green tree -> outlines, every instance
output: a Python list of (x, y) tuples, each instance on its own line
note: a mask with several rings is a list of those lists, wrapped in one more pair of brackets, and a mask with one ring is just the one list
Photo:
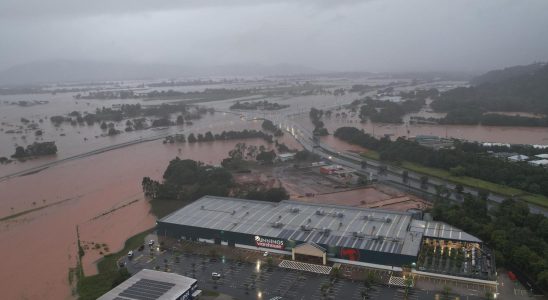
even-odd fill
[(276, 156), (274, 150), (270, 150), (272, 151), (265, 151), (261, 152), (256, 156), (256, 160), (264, 163), (269, 164), (273, 163), (274, 160)]

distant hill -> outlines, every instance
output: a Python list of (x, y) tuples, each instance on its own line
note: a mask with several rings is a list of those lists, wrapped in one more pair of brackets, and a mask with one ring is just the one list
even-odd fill
[(461, 87), (447, 91), (430, 105), (435, 111), (449, 112), (458, 110), (463, 111), (485, 112), (490, 111), (524, 112), (548, 114), (548, 65), (544, 64), (534, 64), (532, 65), (508, 68), (504, 70), (490, 72), (479, 77), (476, 82), (484, 82), (477, 85), (466, 88)]
[(546, 65), (545, 63), (533, 63), (533, 64), (522, 66), (514, 66), (502, 69), (503, 70), (496, 70), (490, 71), (482, 75), (476, 77), (471, 80), (471, 85), (477, 86), (486, 83), (497, 83), (508, 79), (522, 76), (532, 74)]
[(301, 66), (285, 64), (271, 65), (247, 64), (237, 64), (218, 66), (189, 66), (158, 64), (146, 64), (114, 63), (82, 61), (57, 60), (53, 61), (37, 62), (17, 65), (0, 72), (0, 85), (30, 84), (43, 83), (90, 81), (130, 80), (185, 77), (198, 76), (258, 76), (289, 75), (318, 73), (317, 70)]

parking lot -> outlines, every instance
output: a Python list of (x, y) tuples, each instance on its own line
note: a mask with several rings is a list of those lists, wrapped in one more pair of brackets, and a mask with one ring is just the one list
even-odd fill
[[(344, 265), (341, 269), (340, 278), (312, 273), (292, 270), (277, 267), (279, 257), (271, 256), (265, 257), (264, 252), (235, 248), (221, 247), (232, 253), (238, 253), (238, 259), (234, 259), (232, 254), (225, 256), (217, 250), (219, 246), (207, 245), (196, 243), (184, 242), (183, 247), (160, 251), (156, 244), (152, 247), (147, 246), (141, 251), (135, 249), (132, 259), (125, 257), (123, 262), (132, 274), (144, 268), (176, 273), (198, 279), (200, 289), (220, 292), (241, 300), (246, 299), (271, 299), (277, 297), (283, 297), (277, 299), (358, 299), (379, 299), (404, 299), (404, 289), (399, 287), (390, 287), (385, 284), (386, 273), (381, 272), (377, 273), (377, 283), (366, 286), (363, 280), (354, 280), (346, 278), (351, 270), (356, 269)], [(413, 300), (424, 299), (446, 299), (440, 293), (415, 289), (411, 289), (408, 298)], [(212, 278), (212, 272), (220, 273), (221, 277), (217, 279)], [(459, 299), (483, 299), (467, 296)], [(457, 295), (450, 295), (449, 299), (456, 299)]]

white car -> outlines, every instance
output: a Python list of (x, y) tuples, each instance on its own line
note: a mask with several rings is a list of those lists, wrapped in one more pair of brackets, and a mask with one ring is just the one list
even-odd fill
[(215, 279), (219, 279), (221, 278), (221, 274), (216, 272), (212, 272), (212, 278)]
[(134, 250), (130, 250), (128, 253), (128, 258), (132, 258), (134, 254), (133, 251)]
[(264, 252), (263, 255), (263, 257), (265, 257), (269, 256), (269, 252)]
[(148, 244), (149, 246), (153, 246), (155, 242), (154, 240), (150, 240)]

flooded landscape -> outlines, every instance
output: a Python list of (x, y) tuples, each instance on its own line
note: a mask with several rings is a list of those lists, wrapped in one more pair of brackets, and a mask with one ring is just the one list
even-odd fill
[[(187, 143), (164, 143), (165, 136), (180, 134), (219, 134), (223, 131), (261, 130), (262, 119), (271, 120), (286, 131), (289, 119), (310, 131), (314, 128), (308, 117), (308, 111), (313, 107), (342, 112), (347, 104), (362, 97), (356, 93), (348, 93), (344, 95), (280, 96), (271, 97), (260, 95), (254, 97), (290, 106), (274, 111), (255, 112), (231, 110), (233, 104), (247, 99), (231, 99), (192, 104), (212, 108), (211, 112), (187, 124), (128, 132), (123, 131), (125, 119), (113, 125), (122, 132), (113, 136), (106, 135), (99, 125), (71, 124), (53, 125), (49, 118), (54, 115), (67, 115), (73, 111), (92, 112), (102, 107), (115, 108), (123, 104), (156, 105), (175, 101), (147, 101), (140, 99), (118, 100), (76, 100), (70, 92), (56, 95), (43, 94), (8, 96), (0, 96), (2, 130), (0, 134), (0, 156), (10, 157), (14, 152), (16, 145), (25, 146), (37, 141), (54, 141), (59, 149), (56, 155), (9, 162), (0, 166), (0, 243), (12, 245), (1, 249), (0, 254), (8, 259), (0, 272), (0, 281), (11, 288), (3, 291), (8, 300), (41, 297), (51, 299), (74, 299), (74, 283), (69, 277), (69, 270), (77, 264), (77, 229), (85, 254), (82, 259), (83, 272), (88, 276), (97, 273), (95, 263), (105, 255), (119, 251), (127, 238), (154, 226), (156, 218), (150, 213), (150, 204), (143, 194), (141, 181), (146, 175), (159, 181), (168, 162), (175, 157), (200, 161), (210, 165), (218, 165), (239, 142), (273, 149), (273, 145), (257, 139)], [(500, 142), (520, 144), (548, 144), (548, 129), (540, 127), (508, 127), (452, 125), (382, 124), (370, 122), (361, 123), (355, 114), (347, 110), (348, 116), (324, 118), (325, 126), (330, 133), (343, 126), (357, 127), (377, 137), (388, 136), (392, 138), (428, 135), (484, 142)], [(274, 178), (284, 178), (280, 182), (294, 198), (306, 201), (400, 210), (429, 207), (423, 200), (397, 192), (374, 188), (343, 191), (324, 189), (329, 183), (313, 188), (311, 183), (320, 179), (311, 179), (304, 189), (301, 174), (294, 178), (286, 171), (282, 177), (278, 171), (273, 173)], [(328, 135), (322, 141), (340, 151), (360, 152), (364, 149)], [(323, 79), (322, 83), (331, 91), (352, 86), (355, 80)], [(220, 84), (216, 88), (270, 88), (276, 85), (269, 80), (267, 85), (253, 83), (236, 85)], [(277, 140), (295, 150), (303, 149), (301, 144), (288, 133)], [(28, 107), (9, 104), (16, 101), (31, 99), (45, 103)], [(204, 91), (204, 86), (188, 86), (184, 91)], [(26, 170), (34, 170), (23, 176), (16, 176)], [(31, 280), (35, 282), (30, 288), (25, 282)], [(36, 130), (42, 130), (42, 135), (34, 135)], [(37, 125), (28, 129), (28, 123)], [(177, 118), (175, 113), (168, 118)]]

